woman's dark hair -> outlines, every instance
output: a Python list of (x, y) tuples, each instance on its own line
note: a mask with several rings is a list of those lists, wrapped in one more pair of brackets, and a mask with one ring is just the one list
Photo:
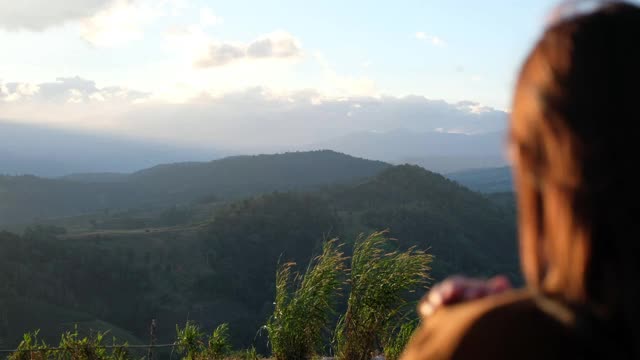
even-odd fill
[(526, 60), (519, 75), (513, 106), (509, 141), (513, 151), (515, 180), (518, 193), (521, 252), (523, 271), (529, 285), (545, 294), (559, 297), (568, 302), (584, 305), (619, 329), (636, 357), (640, 354), (640, 241), (635, 230), (640, 185), (635, 178), (639, 142), (635, 124), (640, 121), (640, 8), (632, 4), (619, 2), (607, 4), (592, 12), (562, 19), (547, 29)]

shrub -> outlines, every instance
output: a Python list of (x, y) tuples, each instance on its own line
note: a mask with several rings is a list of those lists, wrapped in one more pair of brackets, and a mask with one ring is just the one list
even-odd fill
[(39, 330), (34, 332), (30, 332), (23, 335), (23, 339), (18, 346), (17, 351), (9, 355), (8, 360), (44, 360), (49, 359), (51, 355), (47, 349), (47, 345), (43, 341), (39, 341), (38, 338)]

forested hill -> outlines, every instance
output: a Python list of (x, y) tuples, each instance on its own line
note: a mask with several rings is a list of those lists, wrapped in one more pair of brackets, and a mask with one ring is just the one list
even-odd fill
[[(239, 345), (264, 345), (264, 339), (256, 338), (256, 333), (273, 309), (275, 269), (278, 261), (297, 261), (301, 267), (317, 252), (323, 239), (336, 236), (349, 243), (360, 233), (388, 228), (400, 248), (415, 246), (435, 255), (432, 276), (436, 280), (452, 274), (487, 275), (506, 273), (517, 279), (518, 273), (514, 213), (509, 207), (501, 206), (441, 176), (415, 166), (404, 165), (386, 168), (370, 178), (307, 192), (276, 192), (224, 203), (203, 210), (201, 203), (193, 203), (179, 226), (163, 227), (161, 218), (140, 225), (140, 229), (118, 230), (96, 229), (94, 224), (109, 220), (110, 214), (96, 214), (93, 223), (83, 216), (75, 220), (87, 230), (71, 230), (65, 235), (63, 229), (47, 227), (30, 228), (20, 237), (0, 232), (0, 296), (6, 313), (21, 311), (24, 319), (0, 324), (0, 341), (3, 337), (6, 344), (15, 344), (27, 327), (39, 322), (42, 329), (58, 329), (69, 321), (63, 317), (34, 318), (40, 313), (29, 308), (36, 299), (38, 308), (52, 307), (71, 310), (92, 322), (99, 321), (113, 325), (144, 340), (148, 334), (148, 319), (157, 318), (160, 341), (171, 341), (175, 335), (175, 325), (188, 318), (197, 321), (208, 331), (224, 321), (230, 324), (234, 341)], [(42, 336), (59, 337), (59, 331)]]
[(109, 209), (118, 210), (133, 208), (169, 206), (176, 204), (185, 204), (204, 197), (214, 197), (228, 200), (273, 191), (310, 190), (331, 184), (352, 182), (373, 176), (391, 165), (381, 162), (362, 159), (331, 151), (314, 151), (270, 155), (238, 156), (207, 162), (195, 162), (160, 165), (131, 174), (96, 173), (92, 174), (76, 174), (57, 179), (49, 179), (32, 176), (0, 176), (0, 224), (22, 223), (55, 217), (75, 215)]
[(367, 160), (331, 151), (296, 152), (272, 155), (236, 156), (204, 163), (188, 163), (161, 165), (132, 174), (129, 179), (130, 183), (141, 184), (150, 189), (165, 193), (170, 193), (179, 198), (194, 199), (198, 197), (214, 194), (227, 198), (274, 191), (293, 190), (307, 190), (320, 185), (328, 185), (338, 183), (346, 183), (373, 176), (391, 165), (383, 162)]

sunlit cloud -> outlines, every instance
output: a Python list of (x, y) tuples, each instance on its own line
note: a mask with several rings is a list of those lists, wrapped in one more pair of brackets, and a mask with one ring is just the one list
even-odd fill
[(99, 86), (92, 81), (76, 77), (58, 79), (52, 82), (32, 84), (0, 83), (0, 119), (12, 119), (17, 121), (102, 131), (127, 136), (132, 135), (176, 144), (213, 145), (231, 148), (248, 148), (254, 146), (276, 146), (280, 144), (299, 145), (310, 144), (355, 132), (374, 130), (384, 132), (400, 128), (418, 132), (427, 131), (458, 132), (469, 134), (503, 130), (506, 124), (507, 113), (473, 102), (450, 103), (418, 96), (399, 97), (378, 95), (360, 95), (326, 96), (319, 90), (286, 91), (257, 87), (217, 94), (203, 92), (180, 103), (174, 103), (154, 98), (149, 94), (117, 86)]
[(223, 19), (219, 16), (216, 15), (210, 8), (206, 7), (201, 9), (200, 10), (200, 25), (204, 27), (211, 26), (220, 25), (223, 21)]
[(103, 9), (107, 8), (113, 4), (116, 0), (67, 0), (63, 1), (41, 0), (22, 0), (18, 1), (2, 1), (0, 8), (0, 29), (15, 30), (42, 31), (52, 27), (58, 26), (92, 16)]
[(155, 19), (163, 15), (162, 2), (156, 2), (156, 3), (145, 1), (134, 2), (126, 0), (117, 0), (111, 6), (80, 22), (80, 37), (96, 47), (116, 47), (134, 41), (142, 40), (144, 36), (145, 27), (152, 23)]
[(207, 49), (204, 54), (194, 61), (194, 65), (199, 68), (207, 68), (227, 65), (233, 62), (241, 60), (278, 59), (292, 59), (302, 57), (302, 51), (298, 40), (290, 34), (284, 31), (276, 31), (271, 33), (263, 35), (256, 39), (246, 44), (238, 42), (229, 42), (211, 41), (208, 45)]

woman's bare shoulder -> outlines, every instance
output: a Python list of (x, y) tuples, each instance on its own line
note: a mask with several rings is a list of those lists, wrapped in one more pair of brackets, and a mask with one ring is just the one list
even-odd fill
[(501, 359), (551, 359), (564, 357), (574, 347), (571, 343), (572, 314), (561, 307), (540, 300), (527, 291), (519, 290), (441, 309), (431, 316), (415, 334), (406, 349), (403, 360), (476, 359), (480, 358)]

